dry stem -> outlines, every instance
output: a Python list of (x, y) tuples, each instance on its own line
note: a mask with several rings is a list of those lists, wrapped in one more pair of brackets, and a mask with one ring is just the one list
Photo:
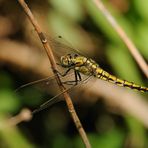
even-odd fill
[(97, 8), (101, 10), (101, 11), (108, 21), (112, 26), (115, 30), (126, 45), (127, 46), (129, 51), (130, 51), (132, 55), (135, 59), (138, 64), (142, 70), (143, 72), (146, 76), (148, 79), (148, 66), (143, 58), (134, 44), (129, 38), (121, 27), (120, 25), (119, 27), (119, 25), (110, 13), (105, 7), (103, 3), (102, 4), (101, 0), (93, 0), (97, 7)]
[(69, 95), (67, 92), (64, 92), (65, 90), (65, 88), (62, 84), (60, 79), (57, 73), (57, 69), (55, 60), (51, 49), (49, 44), (48, 44), (47, 40), (45, 36), (41, 30), (41, 29), (38, 23), (34, 17), (32, 13), (25, 2), (23, 1), (25, 0), (18, 0), (18, 1), (24, 10), (28, 17), (30, 21), (34, 27), (37, 33), (38, 34), (41, 41), (48, 56), (49, 60), (50, 61), (53, 72), (56, 78), (56, 80), (58, 84), (60, 89), (60, 90), (65, 93), (63, 93), (63, 95), (67, 104), (69, 111), (77, 128), (77, 130), (78, 130), (81, 137), (84, 143), (87, 148), (90, 148), (91, 146), (88, 139), (86, 134), (78, 117), (74, 108), (73, 104)]
[(24, 110), (23, 108), (19, 114), (15, 116), (10, 118), (10, 119), (7, 120), (7, 123), (12, 126), (14, 126), (20, 123), (21, 122), (26, 121), (30, 121), (32, 118), (32, 114), (30, 110), (26, 108), (24, 108)]

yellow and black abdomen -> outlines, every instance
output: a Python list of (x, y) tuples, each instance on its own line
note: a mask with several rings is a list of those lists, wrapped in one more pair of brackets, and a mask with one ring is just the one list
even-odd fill
[(86, 59), (88, 58), (81, 56), (79, 56), (75, 58), (74, 57), (73, 62), (74, 62), (76, 66), (75, 69), (80, 72), (84, 74), (84, 75), (88, 75), (92, 76), (91, 75), (103, 80), (113, 83), (119, 86), (126, 87), (137, 90), (143, 92), (148, 92), (148, 87), (144, 87), (136, 84), (135, 83), (120, 79), (115, 76), (112, 75), (105, 71), (101, 68), (99, 66), (95, 61), (91, 59)]
[(137, 90), (143, 92), (148, 92), (148, 88), (146, 87), (141, 86), (136, 84), (135, 83), (120, 79), (110, 74), (102, 69), (98, 67), (96, 70), (96, 72), (95, 76), (100, 79), (107, 81), (108, 81), (115, 84), (119, 86), (126, 87), (128, 88)]

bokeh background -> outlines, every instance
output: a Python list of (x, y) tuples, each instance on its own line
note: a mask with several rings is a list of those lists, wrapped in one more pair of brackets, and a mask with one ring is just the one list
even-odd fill
[[(55, 84), (44, 92), (45, 83), (39, 84), (40, 89), (35, 86), (28, 87), (15, 93), (15, 89), (26, 83), (52, 75), (49, 61), (38, 37), (34, 29), (17, 1), (6, 0), (0, 0), (0, 148), (32, 148), (36, 147), (43, 148), (80, 148), (84, 146), (72, 120), (68, 111), (66, 104), (62, 102), (55, 104), (49, 108), (34, 115), (32, 120), (28, 122), (23, 122), (15, 126), (3, 128), (3, 124), (11, 117), (16, 115), (24, 108), (28, 108), (32, 110), (38, 107), (42, 103), (53, 97), (56, 93), (57, 87)], [(99, 11), (91, 0), (45, 0), (43, 1), (38, 0), (34, 1), (26, 1), (34, 14), (36, 18), (46, 35), (55, 40), (60, 35), (63, 37), (64, 41), (68, 46), (73, 47), (88, 55), (97, 61), (102, 68), (120, 78), (132, 81), (138, 84), (148, 86), (147, 79), (138, 66), (125, 45), (100, 11)], [(144, 148), (148, 147), (148, 105), (147, 101), (148, 97), (146, 93), (141, 93), (136, 91), (118, 87), (98, 80), (93, 86), (88, 83), (86, 87), (79, 87), (70, 95), (73, 99), (77, 113), (89, 138), (93, 148), (101, 147), (106, 148)], [(148, 3), (146, 0), (111, 0), (107, 1), (103, 1), (107, 8), (115, 18), (135, 44), (146, 61), (148, 60), (148, 11), (147, 7)]]

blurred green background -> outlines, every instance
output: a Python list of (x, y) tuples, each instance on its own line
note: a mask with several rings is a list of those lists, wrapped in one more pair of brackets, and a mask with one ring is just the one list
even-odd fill
[[(53, 38), (61, 34), (67, 44), (78, 49), (95, 59), (104, 69), (121, 78), (143, 85), (147, 86), (147, 82), (146, 78), (122, 41), (103, 15), (96, 7), (91, 0), (45, 0), (43, 1), (38, 0), (34, 1), (26, 1), (33, 12), (44, 32)], [(4, 120), (19, 113), (22, 108), (27, 107), (32, 110), (48, 99), (54, 96), (52, 93), (48, 96), (33, 88), (28, 87), (25, 91), (15, 93), (14, 90), (21, 85), (31, 81), (51, 75), (50, 65), (39, 40), (32, 26), (17, 1), (9, 1), (1, 0), (0, 3), (0, 86), (0, 125), (2, 125)], [(83, 100), (75, 104), (76, 110), (89, 138), (93, 148), (119, 148), (123, 147), (130, 148), (144, 148), (148, 147), (148, 132), (146, 127), (139, 121), (129, 114), (122, 112), (110, 107), (103, 101), (103, 97), (98, 96), (97, 100), (91, 102)], [(80, 148), (84, 146), (71, 118), (64, 102), (61, 102), (35, 115), (31, 121), (27, 122), (22, 122), (15, 127), (5, 128), (0, 127), (0, 148), (31, 148), (35, 147), (42, 148)], [(115, 18), (135, 44), (146, 61), (148, 61), (148, 41), (147, 37), (148, 33), (148, 2), (145, 0), (111, 0), (109, 1), (105, 0), (103, 1), (107, 8)], [(146, 100), (148, 95), (136, 92)]]

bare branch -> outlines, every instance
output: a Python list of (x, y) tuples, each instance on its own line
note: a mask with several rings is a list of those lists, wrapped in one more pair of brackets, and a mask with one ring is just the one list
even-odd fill
[(32, 114), (30, 110), (25, 108), (24, 110), (23, 108), (19, 114), (15, 116), (10, 118), (11, 119), (6, 120), (6, 124), (11, 125), (9, 126), (14, 126), (24, 121), (30, 121), (32, 118)]
[(41, 30), (41, 29), (37, 21), (34, 17), (31, 11), (28, 7), (26, 3), (25, 4), (24, 0), (18, 0), (18, 1), (24, 10), (30, 21), (34, 27), (42, 43), (47, 54), (50, 61), (51, 66), (54, 74), (56, 78), (56, 80), (58, 84), (60, 89), (60, 90), (65, 93), (63, 93), (63, 95), (67, 104), (69, 111), (77, 128), (77, 130), (78, 130), (81, 137), (84, 143), (87, 148), (90, 148), (91, 146), (88, 139), (86, 134), (78, 117), (74, 108), (73, 104), (69, 95), (67, 92), (64, 92), (65, 90), (65, 88), (62, 84), (60, 79), (57, 73), (57, 69), (56, 64), (53, 53), (52, 52), (50, 45), (49, 45), (47, 40), (46, 37)]
[(128, 48), (128, 49), (131, 53), (132, 55), (135, 59), (138, 64), (142, 70), (143, 72), (146, 76), (148, 79), (148, 66), (143, 58), (134, 44), (129, 38), (121, 27), (120, 25), (119, 27), (119, 25), (110, 13), (105, 7), (103, 3), (102, 4), (101, 0), (93, 0), (96, 5), (98, 9), (100, 9), (102, 13), (106, 18), (108, 21), (112, 26), (118, 34)]

